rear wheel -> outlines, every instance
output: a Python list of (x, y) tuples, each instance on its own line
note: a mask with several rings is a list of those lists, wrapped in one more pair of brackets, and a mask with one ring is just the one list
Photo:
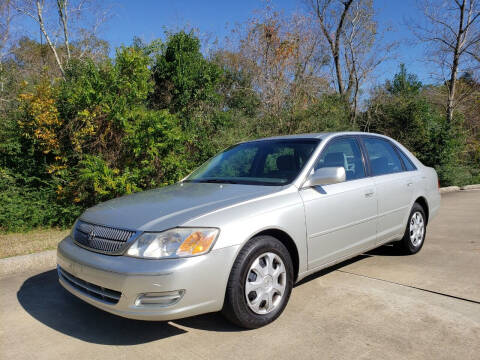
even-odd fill
[(275, 320), (283, 311), (288, 301), (293, 285), (293, 265), (288, 251), (284, 245), (274, 237), (264, 235), (252, 238), (240, 252), (232, 268), (227, 287), (224, 307), (222, 313), (227, 319), (239, 326), (246, 328), (257, 328), (265, 325)]
[(426, 217), (425, 212), (423, 208), (419, 203), (415, 203), (412, 208), (407, 225), (405, 231), (404, 236), (400, 242), (394, 243), (400, 251), (406, 254), (414, 254), (420, 251), (424, 243), (426, 232)]

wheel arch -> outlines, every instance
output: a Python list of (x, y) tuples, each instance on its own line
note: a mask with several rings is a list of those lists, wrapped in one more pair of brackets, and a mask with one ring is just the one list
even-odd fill
[(425, 197), (421, 196), (419, 196), (415, 201), (414, 203), (418, 203), (424, 209), (426, 217), (426, 223), (428, 223), (429, 217), (429, 208), (428, 203)]
[(299, 254), (297, 246), (294, 240), (289, 234), (282, 230), (275, 228), (268, 228), (270, 229), (265, 229), (257, 233), (250, 237), (250, 239), (255, 238), (253, 237), (264, 235), (268, 235), (273, 237), (280, 241), (287, 249), (291, 257), (294, 269), (294, 284), (298, 276), (299, 270)]

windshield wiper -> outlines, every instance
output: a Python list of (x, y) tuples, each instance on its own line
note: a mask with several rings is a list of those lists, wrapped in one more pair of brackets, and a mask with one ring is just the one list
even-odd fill
[(238, 184), (238, 182), (232, 180), (222, 179), (199, 179), (198, 182), (209, 183), (223, 183), (234, 184)]

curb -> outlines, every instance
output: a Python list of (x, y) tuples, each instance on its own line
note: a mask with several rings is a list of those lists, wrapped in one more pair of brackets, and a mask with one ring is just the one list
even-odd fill
[(468, 190), (473, 190), (480, 189), (480, 184), (473, 184), (471, 185), (467, 185), (459, 187), (460, 186), (453, 186), (443, 187), (439, 189), (439, 190), (441, 194), (459, 191)]
[(465, 190), (480, 189), (480, 184), (473, 184), (471, 185), (467, 185), (460, 187), (461, 190)]
[(49, 250), (38, 253), (23, 255), (0, 259), (0, 277), (4, 277), (15, 273), (27, 271), (32, 270), (36, 270), (44, 268), (52, 268), (56, 267), (56, 250)]
[(447, 187), (443, 187), (439, 189), (439, 191), (441, 194), (453, 192), (460, 191), (460, 187), (458, 186), (449, 186)]

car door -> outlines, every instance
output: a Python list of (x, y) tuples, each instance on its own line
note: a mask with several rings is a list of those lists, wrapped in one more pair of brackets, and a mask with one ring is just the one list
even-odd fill
[(405, 166), (402, 162), (398, 153), (395, 149), (393, 144), (388, 140), (380, 137), (364, 136), (362, 138), (370, 166), (370, 171), (376, 187), (378, 201), (377, 244), (381, 244), (402, 236), (405, 228), (405, 219), (409, 212), (412, 201), (414, 185), (413, 173), (409, 171), (405, 171)]
[(344, 166), (346, 173), (346, 182), (301, 189), (300, 193), (304, 203), (307, 234), (308, 252), (308, 268), (312, 269), (335, 261), (374, 246), (376, 235), (376, 226), (377, 204), (375, 186), (371, 178), (367, 177), (365, 162), (357, 137), (351, 136), (331, 139), (318, 158), (312, 171), (324, 167)]

